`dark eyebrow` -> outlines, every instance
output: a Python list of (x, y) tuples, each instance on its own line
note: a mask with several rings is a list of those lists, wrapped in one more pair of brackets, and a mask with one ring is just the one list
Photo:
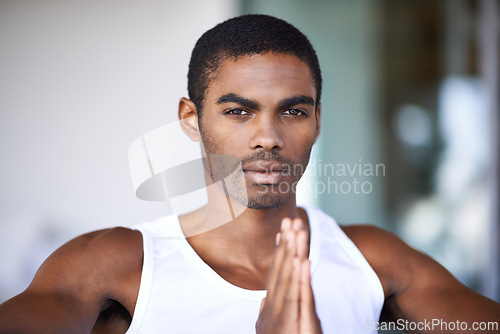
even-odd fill
[(285, 109), (296, 105), (303, 104), (314, 106), (315, 105), (315, 101), (312, 97), (304, 95), (297, 95), (299, 96), (294, 96), (289, 98), (283, 99), (285, 100), (280, 101), (279, 106), (280, 109)]
[(256, 110), (260, 109), (260, 104), (257, 102), (237, 95), (232, 93), (227, 94), (223, 95), (217, 100), (216, 104), (231, 103), (236, 103), (241, 105), (247, 108)]

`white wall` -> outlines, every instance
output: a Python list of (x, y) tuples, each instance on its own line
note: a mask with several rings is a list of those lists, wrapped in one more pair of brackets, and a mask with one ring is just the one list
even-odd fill
[(0, 5), (0, 302), (25, 289), (42, 260), (62, 243), (79, 234), (100, 228), (119, 225), (126, 226), (167, 213), (166, 203), (143, 202), (135, 197), (129, 175), (127, 152), (130, 143), (142, 134), (176, 119), (178, 98), (186, 95), (186, 79), (189, 57), (196, 40), (204, 31), (238, 12), (236, 0), (200, 1), (133, 1), (1, 0)]

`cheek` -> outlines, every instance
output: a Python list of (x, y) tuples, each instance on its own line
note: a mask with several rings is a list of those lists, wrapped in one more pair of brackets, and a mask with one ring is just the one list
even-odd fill
[(219, 125), (213, 127), (209, 136), (220, 145), (218, 146), (229, 149), (233, 148), (237, 150), (241, 150), (243, 145), (247, 144), (249, 139), (253, 132), (252, 128), (244, 125), (236, 125), (230, 122), (224, 123), (219, 121)]
[(315, 138), (315, 127), (309, 127), (305, 129), (295, 129), (292, 131), (286, 131), (286, 142), (288, 142), (292, 149), (296, 150), (300, 152), (309, 148), (314, 144)]
[(209, 132), (202, 129), (201, 135), (204, 147), (206, 152), (211, 153), (230, 153), (234, 151), (233, 148), (236, 142), (229, 134), (222, 133), (222, 131), (217, 131)]

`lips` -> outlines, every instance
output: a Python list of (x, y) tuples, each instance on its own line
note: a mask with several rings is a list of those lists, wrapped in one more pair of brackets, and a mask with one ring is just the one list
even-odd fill
[(254, 161), (250, 163), (243, 166), (243, 170), (247, 178), (248, 178), (256, 184), (277, 184), (281, 182), (288, 170), (288, 166), (282, 164), (275, 161), (266, 161), (260, 160), (258, 161)]

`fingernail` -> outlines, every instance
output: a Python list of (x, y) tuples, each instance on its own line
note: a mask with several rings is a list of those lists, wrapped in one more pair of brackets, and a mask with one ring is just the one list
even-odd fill
[(290, 226), (291, 222), (289, 218), (284, 218), (281, 223), (281, 229), (282, 231), (287, 230), (291, 227)]
[(294, 218), (293, 225), (293, 229), (297, 231), (301, 230), (303, 227), (303, 223), (302, 219), (298, 218), (296, 218), (295, 220)]
[(280, 240), (281, 236), (281, 234), (279, 231), (276, 236), (276, 245), (279, 245)]

